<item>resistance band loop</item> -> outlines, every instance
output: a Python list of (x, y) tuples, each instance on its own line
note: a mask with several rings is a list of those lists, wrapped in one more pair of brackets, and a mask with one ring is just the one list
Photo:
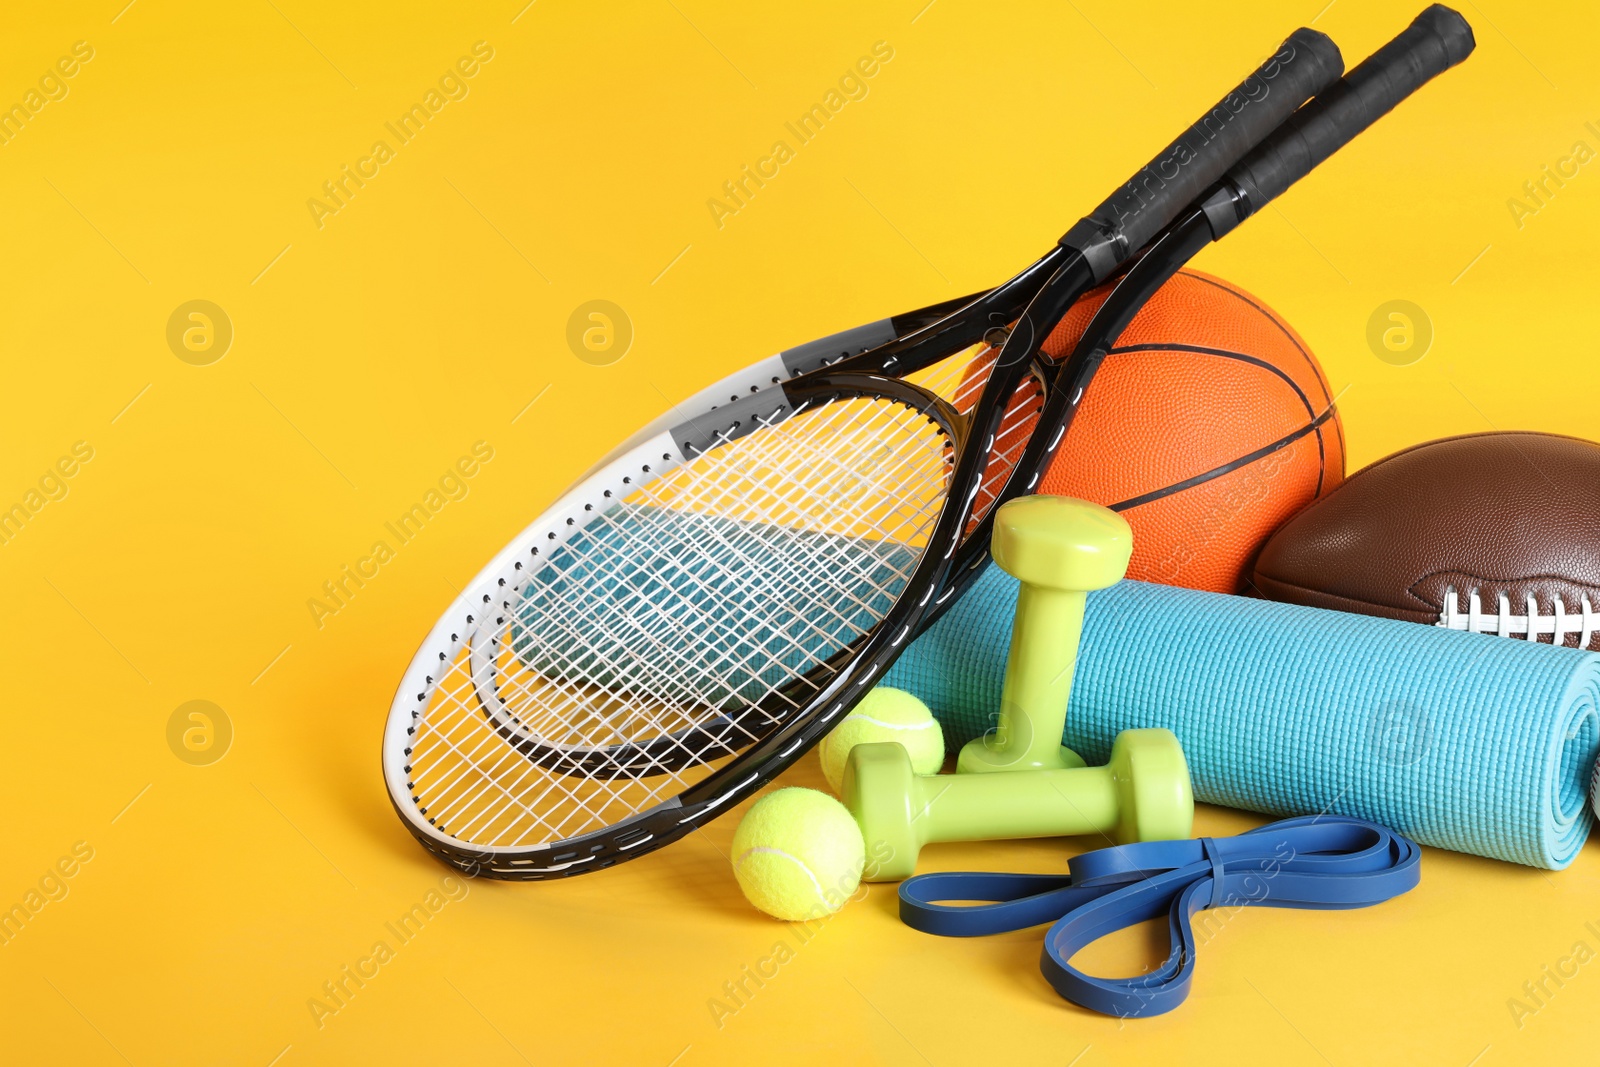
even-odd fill
[[(1172, 1010), (1187, 997), (1194, 970), (1197, 945), (1191, 920), (1199, 910), (1253, 905), (1320, 910), (1356, 909), (1379, 903), (1412, 889), (1420, 879), (1420, 848), (1412, 841), (1372, 822), (1340, 816), (1288, 818), (1233, 837), (1136, 843), (1103, 849), (1071, 858), (1068, 876), (971, 872), (926, 874), (906, 880), (899, 889), (901, 920), (915, 929), (944, 936), (977, 936), (1011, 931), (1050, 922), (1040, 963), (1045, 977), (1062, 997), (1097, 1012), (1122, 1017), (1153, 1016)], [(1083, 948), (1107, 934), (1165, 914), (1172, 950), (1165, 962), (1147, 974), (1126, 978), (1096, 978), (1077, 970), (1067, 962)], [(942, 904), (937, 901), (986, 901), (975, 905)]]

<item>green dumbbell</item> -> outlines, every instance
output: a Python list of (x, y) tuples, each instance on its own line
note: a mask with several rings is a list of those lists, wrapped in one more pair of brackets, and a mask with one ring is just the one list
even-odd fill
[(986, 772), (1083, 767), (1084, 761), (1061, 742), (1083, 620), (1086, 592), (1116, 584), (1125, 574), (1132, 552), (1132, 531), (1125, 520), (1105, 507), (1069, 497), (1038, 495), (1010, 500), (996, 512), (990, 553), (998, 566), (1021, 581), (996, 730), (965, 745), (958, 758), (959, 772)]
[(850, 752), (843, 780), (844, 802), (863, 833), (867, 859), (864, 881), (896, 881), (913, 875), (921, 847), (930, 842), (1100, 834), (1116, 843), (1189, 837), (1192, 825), (1193, 799), (1185, 758), (1177, 738), (1167, 729), (1125, 730), (1115, 739), (1108, 766), (968, 774), (916, 775), (905, 748), (894, 741), (857, 745)]

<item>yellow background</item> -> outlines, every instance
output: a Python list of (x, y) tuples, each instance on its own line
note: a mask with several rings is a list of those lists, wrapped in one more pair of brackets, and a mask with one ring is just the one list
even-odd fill
[[(884, 885), (831, 921), (720, 1028), (707, 1003), (793, 932), (744, 906), (724, 859), (733, 817), (678, 846), (598, 876), (537, 885), (474, 882), (320, 1029), (306, 1004), (444, 876), (391, 814), (378, 767), (379, 736), (394, 686), (427, 627), (488, 557), (610, 443), (701, 385), (784, 345), (996, 282), (1030, 259), (1299, 25), (1315, 21), (1354, 63), (1408, 22), (1414, 7), (1359, 0), (1209, 4), (715, 3), (711, 0), (340, 6), (280, 0), (104, 2), (11, 7), (0, 35), (0, 103), (20, 98), (80, 39), (95, 55), (0, 153), (4, 203), (0, 504), (10, 507), (78, 440), (95, 455), (0, 553), (8, 695), (0, 760), (0, 906), (10, 907), (81, 840), (95, 855), (0, 953), (0, 1059), (10, 1062), (173, 1064), (893, 1062), (1145, 1063), (1171, 1061), (1494, 1064), (1593, 1058), (1600, 966), (1586, 967), (1519, 1029), (1506, 1002), (1600, 927), (1600, 844), (1558, 875), (1428, 849), (1419, 890), (1370, 912), (1242, 912), (1204, 950), (1192, 998), (1172, 1016), (1120, 1024), (1067, 1006), (1040, 979), (1037, 931), (958, 943), (907, 931)], [(1594, 241), (1600, 226), (1600, 164), (1589, 164), (1519, 229), (1506, 203), (1582, 140), (1600, 149), (1600, 20), (1591, 4), (1466, 4), (1479, 51), (1197, 263), (1264, 297), (1310, 340), (1341, 398), (1353, 469), (1400, 446), (1442, 435), (1514, 426), (1598, 437)], [(879, 40), (895, 49), (869, 86), (720, 230), (705, 204)], [(480, 439), (495, 455), (429, 526), (320, 629), (306, 604)], [(468, 87), (319, 229), (306, 205), (480, 39), (495, 50)], [(1397, 297), (1425, 308), (1437, 332), (1426, 358), (1401, 368), (1377, 359), (1364, 338), (1372, 309)], [(636, 329), (631, 352), (609, 367), (580, 362), (565, 343), (567, 316), (593, 298), (620, 304)], [(195, 698), (218, 704), (234, 727), (231, 751), (209, 767), (180, 762), (166, 742), (173, 709)], [(221, 361), (193, 367), (167, 348), (167, 318), (193, 298), (223, 307), (236, 335)], [(925, 867), (1061, 868), (1061, 842), (930, 848)], [(1095, 950), (1100, 965), (1132, 971), (1154, 951), (1136, 934)], [(1198, 829), (1228, 834), (1260, 820), (1207, 808)], [(810, 758), (785, 781), (822, 784)]]

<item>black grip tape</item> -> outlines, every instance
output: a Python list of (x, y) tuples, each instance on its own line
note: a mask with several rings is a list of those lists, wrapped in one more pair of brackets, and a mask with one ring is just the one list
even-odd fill
[(1278, 132), (1252, 151), (1228, 176), (1244, 200), (1239, 205), (1241, 221), (1272, 200), (1434, 77), (1465, 59), (1476, 47), (1471, 27), (1458, 12), (1437, 3), (1421, 13), (1408, 28), (1355, 68), (1338, 83), (1307, 104)]
[(1336, 82), (1344, 66), (1335, 42), (1322, 33), (1304, 27), (1291, 34), (1267, 61), (1090, 214), (1068, 231), (1058, 242), (1085, 255), (1098, 281), (1105, 277), (1132, 252), (1144, 245), (1255, 146), (1291, 116), (1308, 99)]

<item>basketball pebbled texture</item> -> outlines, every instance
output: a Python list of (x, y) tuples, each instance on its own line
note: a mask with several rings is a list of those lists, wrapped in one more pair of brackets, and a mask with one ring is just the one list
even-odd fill
[[(1587, 600), (1589, 635), (1583, 646), (1600, 652), (1600, 444), (1569, 437), (1529, 432), (1496, 432), (1447, 438), (1404, 449), (1357, 472), (1342, 487), (1292, 519), (1268, 541), (1256, 562), (1252, 579), (1255, 590), (1268, 599), (1432, 624), (1451, 612), (1454, 627), (1527, 639), (1531, 623), (1536, 640), (1553, 642), (1560, 603), (1562, 644), (1575, 648), (1583, 640)], [(1480, 611), (1472, 613), (1472, 593), (1476, 592)]]
[[(1211, 275), (1185, 270), (1162, 287), (1124, 331), (1089, 388), (1067, 438), (1038, 491), (1078, 497), (1119, 510), (1134, 529), (1134, 548), (1128, 578), (1226, 593), (1241, 592), (1257, 550), (1280, 524), (1342, 483), (1345, 455), (1341, 428), (1326, 377), (1304, 341), (1281, 318), (1245, 291)], [(1080, 301), (1043, 346), (1054, 357), (1069, 351), (1108, 292), (1104, 288)], [(1272, 450), (1251, 462), (1240, 462), (1259, 450)]]

